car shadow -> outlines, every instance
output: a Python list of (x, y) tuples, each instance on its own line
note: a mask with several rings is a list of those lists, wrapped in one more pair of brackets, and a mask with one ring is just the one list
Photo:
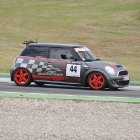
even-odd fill
[[(90, 91), (93, 90), (89, 87), (79, 86), (75, 85), (71, 86), (73, 85), (69, 85), (55, 84), (45, 84), (42, 86), (37, 85), (35, 84), (31, 84), (30, 87), (35, 87), (40, 88), (38, 87), (45, 88), (52, 88), (67, 89), (73, 89), (88, 90)], [(111, 92), (112, 91), (117, 91), (115, 92), (120, 91), (129, 91), (131, 90), (122, 88), (116, 89), (112, 89), (106, 88), (103, 90), (99, 90), (102, 91), (107, 91)], [(96, 91), (95, 89), (94, 91)]]

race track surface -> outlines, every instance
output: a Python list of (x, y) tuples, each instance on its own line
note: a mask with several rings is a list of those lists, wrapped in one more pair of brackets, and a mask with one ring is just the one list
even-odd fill
[(72, 86), (57, 85), (51, 84), (47, 84), (41, 87), (38, 86), (32, 83), (30, 86), (22, 87), (23, 86), (18, 86), (13, 82), (2, 82), (1, 80), (0, 85), (0, 92), (15, 92), (30, 93), (47, 94), (57, 94), (72, 95), (76, 95), (81, 96), (79, 95), (86, 96), (98, 96), (121, 97), (127, 97), (136, 98), (140, 98), (140, 87), (136, 86), (131, 86), (124, 88), (116, 90), (115, 91), (107, 89), (98, 91), (96, 90), (91, 90), (91, 89), (86, 87)]

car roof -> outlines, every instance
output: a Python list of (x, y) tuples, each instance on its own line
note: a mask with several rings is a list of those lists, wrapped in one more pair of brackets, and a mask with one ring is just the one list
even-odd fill
[(82, 45), (71, 44), (67, 44), (57, 43), (29, 43), (31, 44), (27, 44), (27, 46), (31, 47), (35, 46), (33, 47), (38, 46), (51, 47), (65, 47), (63, 48), (68, 47), (72, 48), (77, 47), (86, 47)]

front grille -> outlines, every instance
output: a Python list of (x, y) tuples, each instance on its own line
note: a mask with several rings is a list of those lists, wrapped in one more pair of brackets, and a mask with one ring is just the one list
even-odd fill
[(128, 85), (129, 83), (129, 81), (120, 81), (119, 80), (118, 85)]
[(118, 75), (120, 76), (121, 75), (128, 75), (128, 72), (126, 71), (120, 71)]

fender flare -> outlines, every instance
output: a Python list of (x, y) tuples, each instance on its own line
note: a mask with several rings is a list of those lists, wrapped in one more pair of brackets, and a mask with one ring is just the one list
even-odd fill
[[(13, 75), (14, 77), (14, 72), (18, 69), (22, 68), (28, 70), (31, 75), (31, 79), (32, 77), (32, 73), (29, 68), (23, 67), (17, 67), (10, 72), (11, 74), (11, 81), (15, 80), (14, 79), (14, 78)], [(33, 79), (32, 80), (33, 82)]]
[(108, 81), (110, 78), (108, 74), (103, 70), (102, 69), (98, 69), (94, 68), (96, 69), (89, 69), (84, 75), (82, 85), (85, 85), (83, 86), (87, 85), (87, 79), (89, 75), (93, 72), (98, 72), (102, 73), (105, 77), (107, 81), (108, 84)]

